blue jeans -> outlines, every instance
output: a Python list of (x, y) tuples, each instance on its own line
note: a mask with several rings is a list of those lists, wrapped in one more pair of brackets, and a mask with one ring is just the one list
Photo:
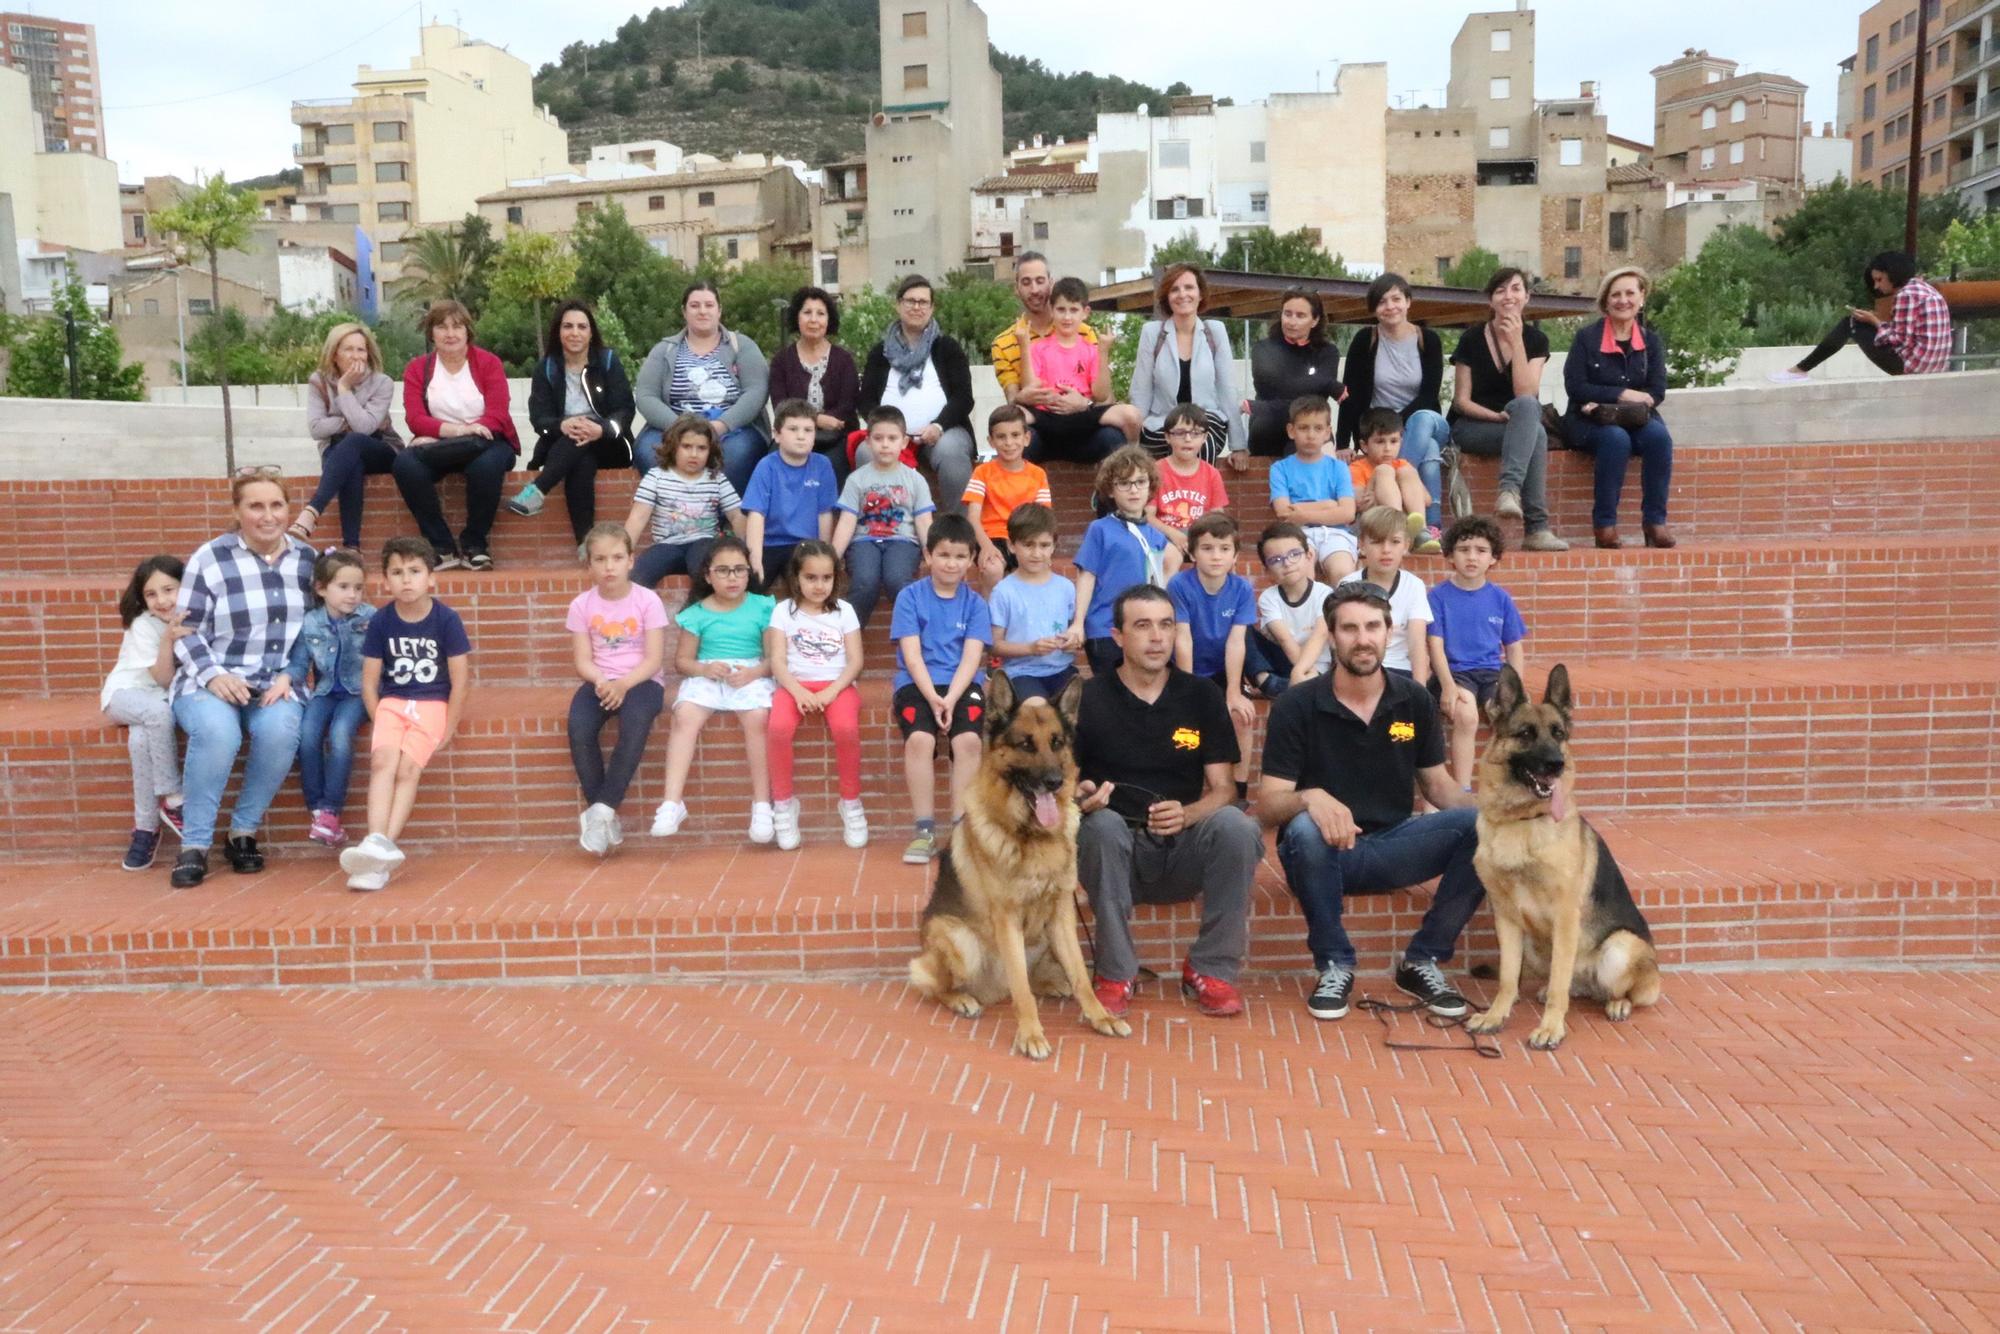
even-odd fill
[(669, 574), (680, 574), (692, 578), (702, 563), (714, 539), (698, 539), (687, 543), (653, 543), (638, 554), (631, 577), (632, 583), (652, 590)]
[(301, 780), (305, 806), (309, 813), (327, 809), (339, 814), (345, 806), (353, 764), (355, 735), (366, 716), (365, 703), (359, 695), (330, 694), (313, 697), (305, 703), (299, 736)]
[(1477, 847), (1476, 808), (1466, 807), (1412, 817), (1387, 829), (1359, 836), (1353, 848), (1339, 851), (1327, 843), (1309, 814), (1301, 812), (1284, 827), (1278, 841), (1278, 854), (1290, 888), (1301, 907), (1308, 929), (1307, 943), (1316, 967), (1323, 970), (1332, 963), (1353, 967), (1357, 956), (1341, 921), (1345, 895), (1387, 891), (1441, 877), (1436, 893), (1404, 955), (1406, 960), (1447, 962), (1453, 955), (1456, 941), (1483, 899), (1485, 891), (1471, 864)]
[(229, 704), (204, 689), (177, 698), (173, 704), (176, 721), (188, 738), (184, 762), (184, 848), (205, 851), (212, 844), (224, 788), (248, 732), (249, 753), (229, 828), (231, 837), (255, 835), (270, 804), (291, 770), (299, 745), (303, 708), (295, 699), (260, 707), (255, 701), (240, 706)]
[(323, 452), (318, 486), (309, 504), (316, 512), (323, 513), (334, 498), (339, 500), (343, 545), (359, 550), (366, 475), (391, 473), (398, 451), (371, 434), (349, 433), (333, 443)]
[(1450, 439), (1450, 426), (1441, 414), (1427, 409), (1420, 409), (1410, 415), (1404, 426), (1400, 456), (1416, 469), (1429, 497), (1425, 521), (1432, 526), (1441, 525), (1443, 482), (1441, 456), (1442, 445)]
[[(767, 451), (768, 445), (763, 433), (754, 425), (746, 425), (726, 431), (721, 438), (722, 469), (740, 496), (746, 491), (755, 466)], [(664, 436), (661, 428), (648, 426), (639, 433), (634, 445), (635, 466), (641, 478), (654, 467), (659, 466), (659, 445)]]
[(922, 553), (917, 543), (895, 539), (882, 541), (856, 537), (846, 553), (849, 575), (848, 600), (861, 624), (865, 627), (873, 610), (885, 596), (892, 608), (897, 595), (915, 579)]
[(1642, 521), (1649, 526), (1665, 525), (1672, 468), (1672, 436), (1657, 414), (1635, 430), (1608, 423), (1592, 424), (1583, 432), (1579, 447), (1595, 456), (1594, 494), (1592, 523), (1595, 528), (1616, 526), (1627, 465), (1636, 452), (1642, 463)]

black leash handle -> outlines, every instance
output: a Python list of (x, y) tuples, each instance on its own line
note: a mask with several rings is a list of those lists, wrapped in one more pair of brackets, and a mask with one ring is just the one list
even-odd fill
[(1386, 1049), (1404, 1051), (1471, 1051), (1486, 1059), (1501, 1059), (1504, 1053), (1496, 1041), (1484, 1038), (1465, 1029), (1467, 1016), (1446, 1017), (1431, 1013), (1423, 1001), (1399, 1004), (1381, 1000), (1371, 996), (1363, 996), (1356, 1002), (1357, 1008), (1374, 1015), (1386, 1031), (1392, 1031), (1392, 1015), (1407, 1014), (1420, 1014), (1423, 1022), (1434, 1029), (1459, 1031), (1465, 1034), (1470, 1047), (1461, 1047), (1454, 1044), (1439, 1044), (1404, 1042), (1386, 1039), (1383, 1044)]

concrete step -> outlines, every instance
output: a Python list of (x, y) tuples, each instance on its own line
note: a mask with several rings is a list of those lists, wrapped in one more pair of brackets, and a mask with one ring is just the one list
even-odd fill
[[(1669, 551), (1643, 549), (1508, 555), (1493, 575), (1516, 599), (1530, 632), (1528, 652), (1536, 661), (1583, 656), (1723, 656), (2000, 650), (2000, 603), (1988, 581), (2000, 562), (2000, 538), (1962, 536), (1889, 549), (1876, 537), (1683, 545)], [(122, 632), (115, 609), (123, 579), (97, 574), (86, 578), (0, 577), (0, 692), (39, 695), (66, 693), (102, 676), (116, 656)], [(497, 685), (560, 685), (574, 680), (569, 641), (561, 626), (569, 602), (588, 582), (574, 565), (445, 572), (439, 592), (466, 619), (482, 682)], [(873, 615), (867, 648), (880, 667), (892, 662), (886, 606)], [(1442, 559), (1413, 558), (1408, 569), (1433, 587), (1449, 577)], [(684, 605), (688, 583), (676, 575), (660, 589), (671, 613)], [(1268, 576), (1247, 556), (1238, 566), (1261, 590)], [(378, 604), (388, 597), (377, 581), (370, 594)]]
[[(2000, 474), (1990, 467), (1990, 442), (1931, 441), (1896, 445), (1691, 446), (1677, 452), (1672, 524), (1683, 538), (1718, 542), (1872, 536), (1888, 527), (1926, 541), (1948, 532), (1986, 532), (2000, 516)], [(230, 520), (226, 484), (210, 479), (0, 482), (9, 520), (0, 534), (0, 574), (66, 575), (122, 571), (160, 550), (184, 555), (225, 528)], [(531, 520), (501, 512), (494, 529), (492, 553), (504, 566), (567, 564), (575, 553), (564, 507), (557, 499)], [(1554, 527), (1574, 541), (1590, 540), (1591, 457), (1559, 450), (1549, 457), (1549, 494)], [(1061, 551), (1070, 553), (1091, 516), (1090, 470), (1057, 463), (1048, 468), (1063, 532)], [(390, 478), (381, 475), (368, 480), (362, 547), (373, 551), (389, 536), (414, 530)], [(1249, 473), (1224, 472), (1234, 512), (1252, 535), (1271, 520), (1265, 460), (1253, 460)], [(637, 481), (629, 471), (601, 473), (597, 488), (599, 518), (623, 519)], [(1491, 506), (1497, 462), (1469, 460), (1468, 475), (1479, 507)], [(1624, 524), (1638, 537), (1638, 481), (1636, 468), (1626, 489)], [(448, 479), (443, 489), (448, 515), (462, 517), (463, 484)], [(329, 516), (315, 537), (323, 545), (339, 540), (339, 525)], [(314, 479), (298, 478), (294, 503), (304, 498)], [(508, 479), (508, 494), (528, 479), (518, 473)]]
[[(1579, 707), (1576, 755), (1587, 809), (1696, 812), (1988, 804), (2000, 799), (2000, 653), (1830, 658), (1578, 660), (1570, 664)], [(564, 846), (575, 839), (578, 802), (564, 723), (571, 686), (479, 688), (457, 740), (434, 761), (406, 839), (418, 847)], [(0, 851), (35, 857), (70, 856), (79, 845), (121, 849), (130, 818), (129, 768), (122, 731), (101, 718), (94, 694), (0, 701), (0, 764), (13, 816), (0, 830)], [(688, 792), (689, 822), (667, 847), (743, 841), (750, 796), (738, 731), (718, 719), (705, 728)], [(899, 849), (908, 832), (901, 743), (889, 712), (889, 680), (879, 673), (862, 682), (864, 797), (880, 840)], [(805, 837), (823, 842), (837, 837), (832, 746), (823, 728), (806, 727), (794, 746)], [(664, 787), (665, 727), (657, 726), (624, 814), (627, 828), (641, 840)], [(276, 847), (303, 847), (305, 817), (296, 786), (287, 783), (265, 833)], [(359, 764), (347, 816), (358, 823), (365, 805), (366, 764)], [(1251, 759), (1261, 756), (1264, 705), (1260, 705)], [(1529, 674), (1537, 689), (1545, 663)]]
[[(448, 849), (414, 855), (386, 893), (353, 895), (327, 856), (278, 854), (265, 874), (240, 878), (221, 868), (198, 890), (169, 892), (163, 874), (123, 875), (108, 845), (98, 857), (0, 868), (0, 989), (157, 985), (212, 987), (722, 975), (733, 981), (842, 973), (897, 976), (914, 949), (930, 871), (898, 862), (899, 841), (883, 839), (861, 853), (815, 842), (795, 854), (750, 847), (657, 849), (634, 843), (602, 863), (566, 845), (526, 853)], [(1595, 821), (1617, 854), (1669, 966), (1747, 962), (1992, 960), (2000, 956), (2000, 812), (1933, 810), (1886, 813), (1873, 806), (1798, 813), (1703, 815), (1601, 814)], [(1251, 966), (1261, 971), (1308, 966), (1299, 914), (1268, 851), (1259, 874), (1252, 915)], [(1422, 892), (1356, 898), (1345, 914), (1367, 973), (1378, 983), (1426, 905)], [(1136, 920), (1143, 961), (1170, 977), (1199, 924), (1195, 906), (1141, 909)], [(1486, 913), (1469, 932), (1461, 962), (1494, 958)]]

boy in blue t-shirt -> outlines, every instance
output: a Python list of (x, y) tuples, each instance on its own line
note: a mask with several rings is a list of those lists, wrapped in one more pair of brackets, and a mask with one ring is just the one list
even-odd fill
[(1095, 481), (1096, 493), (1110, 511), (1089, 526), (1076, 558), (1078, 608), (1071, 625), (1072, 632), (1083, 637), (1084, 652), (1094, 675), (1106, 675), (1122, 664), (1122, 652), (1111, 637), (1113, 602), (1128, 588), (1143, 582), (1163, 586), (1180, 566), (1182, 553), (1149, 519), (1158, 484), (1157, 464), (1144, 448), (1134, 445), (1117, 450), (1098, 465)]
[(1346, 526), (1355, 520), (1355, 501), (1350, 469), (1327, 452), (1333, 434), (1330, 405), (1324, 396), (1303, 396), (1290, 403), (1287, 431), (1296, 452), (1272, 464), (1269, 473), (1270, 496), (1276, 518), (1302, 526), (1324, 582), (1334, 586), (1357, 568), (1357, 541)]
[(802, 398), (780, 401), (773, 413), (776, 452), (759, 461), (742, 498), (742, 509), (747, 517), (745, 539), (751, 553), (753, 591), (763, 592), (786, 571), (794, 547), (806, 540), (830, 541), (839, 488), (829, 460), (815, 452), (816, 411)]
[(903, 854), (904, 863), (926, 865), (936, 854), (934, 760), (939, 733), (949, 736), (954, 820), (961, 814), (964, 794), (980, 765), (983, 659), (993, 637), (988, 603), (964, 580), (975, 558), (976, 535), (963, 515), (945, 515), (931, 524), (926, 543), (930, 564), (929, 577), (910, 584), (896, 597), (890, 630), (898, 648), (892, 710), (905, 739), (905, 767), (915, 823), (915, 835)]
[(1050, 507), (1032, 502), (1016, 506), (1007, 518), (1007, 542), (1018, 568), (998, 582), (990, 598), (994, 653), (1006, 662), (1006, 673), (1018, 700), (1038, 698), (1054, 701), (1077, 674), (1073, 654), (1082, 643), (1082, 635), (1072, 627), (1078, 598), (1074, 584), (1052, 571), (1056, 542), (1056, 519)]
[(1222, 690), (1237, 739), (1240, 757), (1234, 771), (1238, 801), (1247, 799), (1248, 762), (1255, 711), (1243, 689), (1250, 630), (1258, 622), (1256, 592), (1247, 579), (1233, 572), (1238, 546), (1238, 524), (1224, 511), (1209, 511), (1186, 530), (1194, 568), (1179, 571), (1166, 588), (1178, 621), (1175, 666), (1215, 682)]
[[(1450, 732), (1450, 767), (1461, 788), (1470, 790), (1478, 722), (1504, 664), (1524, 673), (1525, 624), (1507, 590), (1487, 581), (1486, 574), (1505, 550), (1501, 530), (1492, 519), (1475, 515), (1455, 522), (1443, 538), (1443, 548), (1453, 573), (1429, 593), (1433, 616), (1428, 633), (1433, 643), (1441, 643), (1454, 685), (1449, 699), (1439, 700)], [(1440, 692), (1440, 682), (1433, 676), (1432, 692)]]

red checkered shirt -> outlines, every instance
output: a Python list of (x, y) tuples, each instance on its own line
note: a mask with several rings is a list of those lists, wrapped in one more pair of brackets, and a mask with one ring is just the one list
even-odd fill
[(1907, 374), (1941, 373), (1946, 369), (1951, 341), (1951, 324), (1948, 305), (1937, 289), (1921, 277), (1914, 277), (1897, 291), (1891, 318), (1878, 329), (1877, 340), (1898, 352)]

